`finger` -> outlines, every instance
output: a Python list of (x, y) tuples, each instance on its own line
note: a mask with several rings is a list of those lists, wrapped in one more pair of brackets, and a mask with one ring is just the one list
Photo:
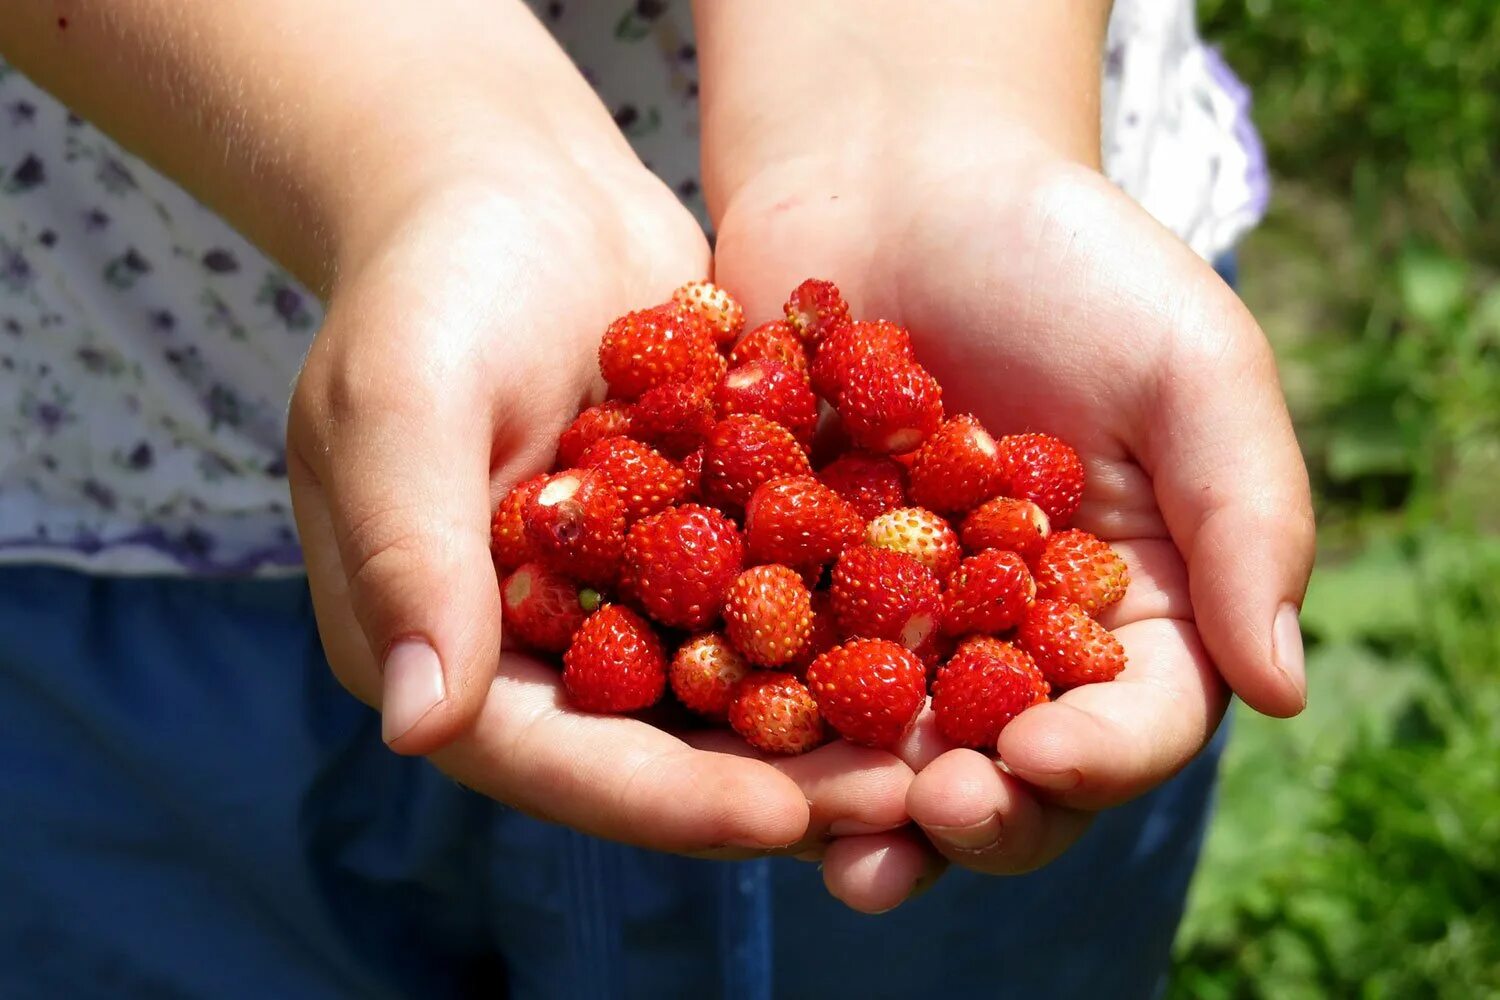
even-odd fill
[(822, 862), (824, 882), (829, 893), (849, 907), (863, 913), (876, 914), (887, 912), (923, 891), (940, 876), (945, 865), (923, 838), (912, 829), (906, 828), (885, 833), (837, 839), (829, 845)]
[(942, 736), (936, 728), (936, 720), (929, 699), (924, 705), (917, 719), (901, 742), (893, 751), (915, 772), (919, 772), (943, 754), (955, 748), (955, 745)]

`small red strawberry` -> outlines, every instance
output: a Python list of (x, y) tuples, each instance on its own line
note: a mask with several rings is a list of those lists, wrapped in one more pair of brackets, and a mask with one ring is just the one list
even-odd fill
[(918, 658), (898, 643), (877, 639), (854, 639), (819, 656), (807, 669), (807, 685), (825, 721), (850, 742), (882, 749), (892, 749), (909, 731), (925, 701), (927, 689), (927, 670)]
[(816, 344), (830, 331), (849, 322), (849, 308), (836, 285), (828, 281), (816, 279), (808, 279), (795, 288), (783, 308), (788, 322), (803, 340), (810, 344)]
[(537, 561), (521, 565), (505, 579), (501, 587), (502, 619), (507, 635), (519, 641), (521, 645), (542, 652), (561, 653), (568, 648), (574, 634), (587, 615), (598, 608), (601, 597), (595, 590), (584, 588)]
[(761, 483), (783, 476), (798, 475), (811, 472), (807, 455), (791, 431), (756, 414), (740, 414), (723, 419), (715, 425), (706, 438), (702, 483), (703, 494), (708, 501), (737, 513)]
[(933, 512), (920, 507), (906, 507), (887, 512), (869, 521), (865, 531), (865, 541), (869, 545), (906, 553), (926, 567), (940, 580), (946, 580), (958, 566), (962, 555), (958, 537), (946, 520)]
[(1124, 559), (1106, 543), (1090, 533), (1076, 529), (1068, 529), (1051, 535), (1033, 567), (1039, 598), (1077, 604), (1095, 618), (1106, 608), (1122, 599), (1129, 584), (1129, 573)]
[(674, 694), (686, 707), (704, 716), (720, 720), (727, 719), (735, 687), (750, 671), (751, 667), (721, 632), (699, 634), (680, 646), (669, 666), (669, 681)]
[(589, 616), (578, 630), (563, 657), (563, 682), (574, 704), (583, 711), (622, 713), (648, 708), (660, 698), (665, 688), (667, 664), (660, 641), (650, 624), (634, 612), (620, 605), (606, 605)]
[(560, 436), (555, 467), (562, 469), (577, 467), (584, 451), (597, 441), (630, 434), (630, 404), (620, 400), (611, 400), (586, 408)]
[(777, 361), (797, 370), (807, 371), (810, 362), (803, 343), (796, 331), (786, 321), (778, 320), (765, 323), (747, 332), (735, 346), (729, 356), (730, 366), (737, 366), (761, 359)]
[(1050, 524), (1046, 513), (1033, 502), (997, 496), (975, 508), (964, 520), (960, 533), (964, 545), (973, 552), (995, 549), (1013, 551), (1029, 562), (1040, 554), (1045, 546), (1050, 532)]
[(1002, 632), (1018, 625), (1035, 596), (1035, 583), (1021, 558), (1013, 552), (990, 550), (964, 559), (949, 579), (944, 594), (943, 629), (950, 635)]
[(1030, 654), (1053, 687), (1064, 689), (1086, 684), (1112, 680), (1126, 665), (1126, 653), (1116, 637), (1076, 605), (1054, 600), (1038, 600), (1028, 611), (1017, 632), (1017, 643)]
[(599, 368), (614, 397), (633, 399), (658, 384), (685, 377), (717, 357), (717, 351), (706, 329), (696, 322), (691, 322), (673, 303), (629, 313), (610, 324), (603, 336), (599, 350)]
[(998, 492), (1011, 497), (1030, 500), (1038, 504), (1047, 515), (1054, 530), (1065, 528), (1080, 506), (1084, 488), (1084, 467), (1075, 450), (1059, 439), (1043, 434), (1021, 434), (1004, 436), (998, 441), (1001, 472)]
[(580, 463), (582, 467), (595, 469), (605, 474), (614, 487), (621, 502), (627, 526), (642, 518), (684, 501), (687, 493), (687, 478), (681, 468), (645, 444), (628, 438), (616, 437), (599, 441), (586, 450)]
[(715, 342), (721, 346), (732, 344), (742, 331), (745, 321), (743, 307), (728, 291), (708, 281), (692, 281), (678, 288), (672, 294), (673, 301), (697, 315), (706, 326)]
[(612, 582), (617, 573), (624, 541), (625, 520), (622, 506), (614, 487), (604, 473), (588, 469), (570, 469), (550, 476), (528, 500), (524, 515), (526, 537), (545, 563), (570, 576), (587, 583), (604, 585)]
[(817, 349), (810, 370), (811, 385), (818, 395), (835, 403), (841, 391), (858, 369), (871, 360), (890, 366), (902, 366), (915, 361), (908, 332), (902, 326), (884, 321), (857, 321), (829, 330)]
[(632, 435), (651, 444), (666, 454), (674, 457), (683, 456), (698, 448), (715, 423), (710, 385), (695, 379), (680, 379), (660, 384), (646, 391), (633, 404), (630, 411)]
[(773, 671), (753, 671), (740, 682), (736, 689), (729, 713), (730, 726), (752, 746), (766, 752), (780, 754), (800, 754), (816, 748), (826, 739), (826, 730), (815, 701), (805, 685), (792, 674)]
[(788, 567), (777, 565), (763, 565), (744, 570), (727, 589), (722, 611), (729, 640), (750, 662), (760, 667), (779, 667), (796, 661), (809, 640), (812, 622), (810, 593), (800, 576)]
[(917, 449), (910, 472), (909, 493), (916, 503), (942, 513), (959, 514), (966, 512), (996, 494), (1000, 471), (996, 441), (975, 417), (964, 414), (949, 419)]
[(993, 751), (1003, 728), (1025, 709), (1048, 699), (1049, 685), (1029, 655), (1010, 643), (988, 637), (972, 637), (962, 642), (953, 656), (938, 672), (934, 684), (932, 701), (936, 726), (947, 740), (960, 746)]
[(737, 527), (717, 510), (693, 504), (685, 504), (639, 520), (630, 530), (625, 542), (623, 586), (650, 616), (664, 625), (688, 629), (702, 629), (717, 620), (726, 590), (743, 567), (743, 546)]
[(889, 456), (879, 456), (861, 452), (847, 452), (820, 470), (817, 475), (823, 482), (850, 503), (863, 519), (868, 520), (884, 513), (907, 505), (906, 470)]
[(865, 545), (847, 547), (833, 567), (830, 590), (831, 604), (844, 635), (858, 638), (890, 640), (926, 659), (934, 653), (933, 639), (940, 626), (943, 610), (941, 588), (937, 578), (914, 558), (904, 553)]
[(731, 368), (713, 391), (713, 400), (719, 418), (742, 413), (758, 414), (791, 430), (803, 445), (810, 443), (818, 418), (817, 400), (808, 385), (806, 374), (777, 361), (760, 359)]
[(941, 390), (933, 376), (917, 363), (890, 363), (883, 359), (871, 359), (850, 370), (835, 403), (844, 429), (853, 443), (864, 450), (880, 453), (901, 453), (915, 449), (939, 428), (943, 415)]
[(546, 474), (541, 474), (514, 486), (501, 501), (492, 518), (491, 527), (491, 544), (495, 561), (502, 568), (511, 569), (537, 558), (538, 552), (526, 536), (524, 518), (527, 503), (549, 478)]
[(812, 476), (802, 475), (769, 480), (757, 487), (746, 506), (744, 519), (747, 550), (750, 561), (758, 563), (779, 563), (798, 568), (818, 568), (836, 558), (846, 545), (858, 539), (862, 521), (851, 506)]

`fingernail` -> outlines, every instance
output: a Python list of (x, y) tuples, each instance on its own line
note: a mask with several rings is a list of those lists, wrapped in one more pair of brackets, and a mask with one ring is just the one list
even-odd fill
[(404, 736), (446, 697), (446, 689), (441, 663), (434, 649), (423, 640), (401, 640), (390, 648), (383, 666), (384, 681), (382, 711), (382, 738), (388, 744)]
[(852, 836), (873, 834), (886, 832), (896, 828), (903, 824), (892, 824), (876, 825), (848, 819), (839, 819), (830, 823), (828, 830), (829, 836)]
[(959, 827), (935, 826), (924, 826), (923, 829), (930, 835), (955, 848), (966, 851), (978, 851), (992, 847), (998, 842), (1001, 831), (1001, 823), (998, 814), (993, 815), (977, 823)]
[(1306, 682), (1304, 649), (1298, 611), (1292, 603), (1284, 603), (1278, 611), (1273, 626), (1273, 654), (1276, 666), (1306, 703)]

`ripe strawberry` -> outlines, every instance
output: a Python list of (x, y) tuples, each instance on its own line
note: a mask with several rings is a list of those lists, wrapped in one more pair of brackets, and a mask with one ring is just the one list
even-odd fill
[(849, 322), (849, 308), (836, 285), (828, 281), (816, 279), (808, 279), (795, 288), (783, 308), (788, 322), (803, 340), (810, 344), (816, 344), (830, 331)]
[(710, 385), (699, 379), (679, 379), (658, 385), (646, 391), (633, 404), (630, 411), (632, 435), (651, 444), (666, 454), (675, 457), (683, 456), (698, 448), (715, 423)]
[(781, 667), (796, 660), (808, 641), (811, 632), (812, 614), (809, 589), (795, 571), (781, 565), (763, 565), (744, 570), (727, 589), (722, 611), (729, 640), (750, 662), (760, 667)]
[(585, 451), (580, 466), (604, 472), (620, 499), (627, 526), (642, 518), (684, 501), (687, 493), (687, 478), (681, 468), (645, 444), (628, 438), (616, 437), (597, 442)]
[(977, 552), (992, 549), (1013, 551), (1029, 562), (1041, 553), (1047, 542), (1050, 530), (1049, 520), (1045, 512), (1033, 502), (997, 496), (975, 508), (964, 520), (960, 532), (963, 543), (971, 551)]
[(1048, 699), (1049, 685), (1029, 655), (1012, 644), (989, 637), (972, 637), (961, 643), (952, 658), (938, 671), (934, 684), (932, 701), (937, 729), (946, 739), (957, 745), (993, 751), (1003, 728), (1025, 709)]
[(599, 350), (599, 366), (613, 396), (632, 400), (658, 384), (684, 377), (710, 362), (718, 353), (705, 327), (690, 319), (672, 303), (630, 313), (612, 322), (603, 335)]
[(905, 553), (864, 545), (855, 545), (846, 549), (835, 564), (831, 577), (831, 604), (844, 635), (858, 638), (891, 640), (922, 657), (930, 657), (934, 650), (932, 640), (941, 623), (943, 608), (941, 588), (937, 578), (914, 558)]
[(856, 321), (828, 331), (818, 347), (810, 368), (811, 386), (818, 395), (834, 403), (856, 370), (872, 359), (884, 364), (898, 367), (915, 361), (908, 332), (902, 326), (884, 321)]
[(1018, 630), (1017, 643), (1030, 654), (1050, 683), (1057, 688), (1069, 688), (1085, 684), (1111, 680), (1125, 667), (1126, 657), (1123, 647), (1113, 635), (1078, 606), (1055, 600), (1039, 600), (1028, 611)]
[(943, 414), (941, 389), (929, 372), (916, 363), (891, 363), (884, 359), (871, 359), (850, 370), (835, 403), (844, 429), (854, 444), (866, 450), (881, 453), (902, 453), (916, 448), (939, 428)]
[(530, 499), (548, 479), (547, 474), (540, 474), (513, 487), (501, 501), (492, 517), (491, 528), (491, 541), (494, 558), (498, 565), (507, 570), (537, 558), (537, 551), (525, 534), (524, 513)]
[(551, 475), (529, 499), (523, 516), (527, 539), (548, 565), (578, 580), (601, 585), (610, 583), (616, 576), (624, 541), (625, 520), (622, 505), (610, 480), (600, 470), (572, 469)]
[(559, 438), (556, 467), (562, 469), (577, 467), (584, 451), (597, 441), (630, 434), (630, 404), (620, 400), (610, 400), (583, 410)]
[(868, 520), (888, 511), (905, 506), (907, 502), (905, 469), (888, 456), (879, 456), (861, 452), (847, 452), (820, 470), (818, 476), (823, 482), (850, 503), (863, 519)]
[(722, 633), (714, 632), (697, 635), (680, 646), (670, 664), (668, 678), (673, 692), (684, 705), (701, 715), (720, 720), (726, 720), (735, 687), (750, 671), (750, 666)]
[(809, 366), (807, 351), (796, 331), (785, 321), (778, 320), (762, 324), (746, 333), (730, 352), (729, 359), (730, 366), (737, 366), (761, 359), (778, 361), (796, 370), (806, 371)]
[(625, 542), (623, 585), (648, 614), (663, 625), (689, 629), (703, 629), (718, 618), (726, 590), (743, 567), (743, 545), (736, 526), (716, 510), (693, 504), (685, 504), (639, 520), (630, 530)]
[(809, 473), (810, 467), (806, 453), (789, 430), (756, 414), (739, 414), (718, 421), (704, 441), (705, 448), (702, 486), (705, 499), (730, 511), (738, 512), (760, 484), (774, 478)]
[(673, 291), (672, 300), (684, 308), (696, 314), (707, 327), (716, 344), (723, 346), (732, 344), (742, 331), (745, 321), (743, 307), (728, 291), (708, 281), (692, 281)]
[(851, 506), (812, 476), (802, 475), (769, 480), (757, 487), (746, 506), (744, 519), (747, 550), (750, 561), (758, 563), (779, 563), (798, 568), (818, 568), (836, 558), (845, 546), (858, 539), (862, 521)]
[(865, 540), (868, 545), (889, 549), (910, 555), (927, 568), (940, 580), (946, 580), (958, 566), (962, 555), (958, 537), (946, 520), (931, 511), (918, 507), (906, 507), (887, 512), (871, 520), (866, 527)]
[(760, 359), (731, 368), (713, 391), (713, 400), (719, 418), (742, 413), (758, 414), (791, 430), (803, 445), (810, 444), (818, 417), (818, 402), (808, 385), (806, 374), (777, 361)]
[(578, 630), (563, 657), (562, 680), (574, 704), (583, 711), (620, 713), (635, 711), (651, 706), (660, 698), (665, 688), (667, 663), (660, 642), (651, 625), (634, 612), (620, 605), (606, 605), (589, 616)]
[(815, 701), (805, 685), (792, 674), (772, 671), (753, 671), (737, 685), (729, 713), (730, 726), (752, 746), (763, 751), (780, 754), (799, 754), (816, 748), (826, 739), (826, 730)]
[(1030, 500), (1038, 504), (1047, 515), (1054, 530), (1066, 527), (1080, 505), (1084, 487), (1084, 467), (1075, 450), (1057, 438), (1042, 434), (1021, 434), (1004, 436), (998, 441), (1001, 472), (998, 492), (1011, 497)]
[(538, 562), (530, 562), (519, 567), (504, 580), (501, 590), (503, 625), (507, 633), (526, 647), (543, 652), (561, 653), (568, 648), (574, 634), (588, 614), (598, 608), (601, 597), (595, 590), (585, 588)]
[(1035, 583), (1021, 558), (1013, 552), (990, 550), (964, 559), (949, 579), (944, 594), (943, 628), (950, 636), (969, 633), (998, 633), (1017, 626), (1036, 595)]
[(1129, 583), (1128, 569), (1122, 557), (1106, 543), (1089, 533), (1078, 529), (1068, 529), (1052, 535), (1047, 541), (1043, 552), (1033, 565), (1039, 598), (1077, 604), (1093, 617), (1124, 596)]
[(854, 639), (819, 656), (807, 669), (807, 685), (824, 719), (849, 742), (885, 749), (892, 749), (906, 735), (926, 700), (926, 669), (917, 657), (897, 643), (879, 639)]
[(973, 415), (964, 414), (950, 418), (916, 450), (910, 474), (909, 492), (915, 502), (940, 512), (954, 514), (966, 512), (995, 494), (1000, 473), (996, 441)]

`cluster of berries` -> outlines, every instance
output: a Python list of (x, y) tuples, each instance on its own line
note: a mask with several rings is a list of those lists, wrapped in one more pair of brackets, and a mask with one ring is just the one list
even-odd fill
[[(621, 316), (603, 334), (598, 361), (611, 398), (584, 410), (561, 435), (555, 471), (521, 483), (502, 501), (491, 522), (507, 636), (528, 649), (562, 656), (564, 685), (574, 705), (586, 711), (624, 713), (646, 709), (670, 690), (688, 710), (729, 725), (755, 747), (774, 753), (804, 753), (835, 733), (855, 743), (889, 749), (907, 733), (930, 694), (939, 731), (955, 744), (993, 750), (1001, 729), (1019, 713), (1062, 689), (1111, 679), (1124, 667), (1125, 652), (1095, 616), (1123, 597), (1129, 578), (1121, 556), (1092, 534), (1065, 528), (1080, 505), (1085, 473), (1076, 452), (1058, 439), (1033, 432), (995, 438), (971, 415), (944, 416), (940, 385), (914, 358), (909, 332), (892, 322), (855, 320), (834, 284), (810, 279), (792, 292), (784, 317), (743, 333), (743, 309), (726, 291), (705, 281), (685, 285), (666, 304)], [(828, 460), (813, 467), (814, 435)]]

